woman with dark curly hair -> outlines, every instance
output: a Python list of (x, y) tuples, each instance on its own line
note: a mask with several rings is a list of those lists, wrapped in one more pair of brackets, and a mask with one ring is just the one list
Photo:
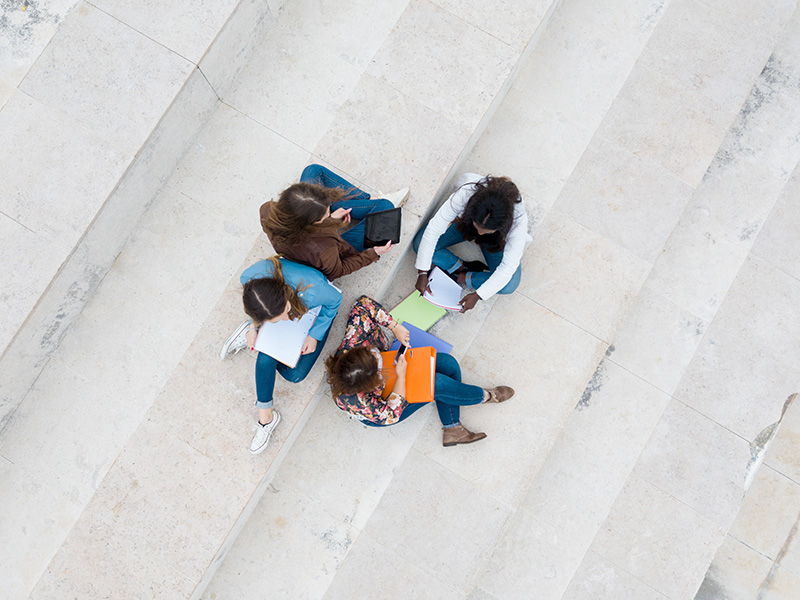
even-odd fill
[[(349, 313), (345, 336), (336, 353), (327, 359), (325, 363), (332, 395), (337, 406), (360, 420), (366, 425), (376, 427), (392, 425), (405, 419), (425, 404), (406, 401), (406, 360), (404, 355), (399, 356), (395, 365), (397, 379), (388, 394), (385, 390), (380, 351), (389, 349), (390, 342), (381, 327), (387, 327), (402, 344), (409, 343), (409, 332), (404, 326), (396, 322), (378, 302), (366, 296), (360, 296)], [(485, 438), (487, 434), (470, 432), (460, 422), (460, 406), (502, 402), (513, 396), (515, 390), (506, 386), (485, 389), (461, 382), (460, 366), (454, 357), (445, 353), (436, 353), (434, 400), (443, 429), (443, 446), (471, 443)]]
[[(415, 287), (422, 293), (427, 287), (429, 270), (434, 265), (451, 274), (458, 282), (476, 290), (461, 299), (462, 312), (472, 309), (479, 299), (487, 299), (497, 293), (510, 294), (518, 287), (521, 276), (520, 264), (525, 243), (531, 239), (527, 231), (528, 219), (518, 188), (510, 179), (466, 173), (457, 180), (455, 191), (440, 208), (424, 229), (415, 236), (413, 246), (417, 254), (416, 265), (418, 276)], [(447, 248), (464, 241), (474, 241), (480, 248), (486, 263), (479, 261), (463, 261)]]
[(361, 221), (369, 213), (393, 208), (402, 204), (408, 196), (408, 187), (390, 195), (388, 199), (374, 199), (325, 167), (313, 163), (304, 169), (299, 183), (291, 185), (280, 194), (277, 201), (270, 201), (263, 204), (260, 209), (261, 224), (275, 251), (289, 259), (317, 268), (330, 280), (349, 274), (376, 261), (393, 247), (391, 243), (375, 248), (364, 249), (364, 224), (360, 223), (343, 234), (339, 230), (352, 220)]

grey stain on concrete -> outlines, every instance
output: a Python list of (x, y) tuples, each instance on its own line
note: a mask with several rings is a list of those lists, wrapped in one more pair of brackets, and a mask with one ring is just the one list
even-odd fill
[(714, 178), (723, 167), (727, 166), (734, 162), (735, 157), (731, 152), (726, 149), (720, 149), (715, 156), (711, 165), (704, 176), (704, 180)]
[(704, 580), (695, 596), (694, 600), (732, 600), (730, 595), (722, 584), (717, 578), (713, 564), (707, 573)]
[(758, 591), (757, 600), (767, 600), (771, 595), (769, 593), (773, 586), (772, 585), (782, 561), (797, 534), (800, 523), (800, 514), (798, 518), (790, 531), (769, 572), (761, 584)]
[(753, 151), (743, 143), (746, 133), (758, 129), (758, 125), (753, 123), (758, 113), (771, 102), (776, 93), (770, 85), (763, 72), (759, 79), (752, 89), (730, 130), (730, 135), (733, 139), (728, 151), (737, 154), (752, 155)]
[(10, 44), (11, 52), (16, 56), (25, 56), (36, 36), (36, 29), (42, 25), (59, 23), (61, 16), (50, 12), (47, 8), (40, 6), (44, 3), (34, 0), (0, 0), (0, 33)]
[(773, 86), (777, 84), (785, 84), (788, 79), (780, 61), (773, 53), (767, 61), (760, 75), (761, 78), (769, 85)]
[(686, 329), (693, 332), (698, 337), (704, 334), (707, 327), (707, 323), (700, 319), (687, 319), (684, 325)]
[(748, 223), (743, 227), (739, 230), (738, 235), (740, 241), (747, 241), (751, 239), (755, 234), (758, 230), (758, 224), (754, 224)]
[(666, 0), (656, 0), (652, 5), (649, 13), (644, 18), (641, 29), (643, 31), (649, 28), (649, 26), (656, 24), (665, 8)]
[(56, 315), (48, 325), (39, 342), (41, 348), (56, 349), (68, 331), (68, 327), (63, 326), (71, 324), (71, 316), (79, 314), (85, 306), (102, 279), (101, 268), (95, 265), (86, 265), (84, 277), (72, 283), (56, 309)]
[(338, 556), (344, 556), (354, 541), (347, 534), (340, 538), (336, 536), (337, 532), (333, 529), (328, 529), (322, 532), (314, 532), (315, 536), (321, 540), (325, 545), (327, 550)]
[(775, 89), (787, 88), (795, 90), (800, 89), (800, 74), (793, 72), (792, 66), (786, 64), (773, 54), (768, 60), (760, 76), (768, 85)]
[(602, 362), (601, 362), (584, 390), (582, 395), (575, 408), (575, 409), (580, 411), (590, 407), (592, 397), (594, 393), (600, 391), (607, 381), (606, 368)]

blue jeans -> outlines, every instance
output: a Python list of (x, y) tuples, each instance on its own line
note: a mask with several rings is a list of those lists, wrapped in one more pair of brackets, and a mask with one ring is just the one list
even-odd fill
[(317, 347), (313, 353), (301, 355), (296, 366), (292, 368), (263, 353), (258, 353), (255, 371), (257, 403), (258, 409), (267, 409), (272, 408), (274, 387), (277, 373), (281, 375), (284, 379), (292, 383), (297, 383), (305, 379), (321, 353), (328, 336), (329, 330), (324, 333), (322, 340), (317, 341)]
[[(460, 406), (480, 404), (484, 398), (484, 390), (477, 386), (462, 383), (460, 366), (455, 358), (449, 354), (443, 353), (437, 353), (434, 395), (434, 400), (441, 423), (446, 429), (459, 424)], [(427, 403), (414, 403), (408, 405), (403, 411), (398, 422), (403, 421)], [(378, 427), (383, 425), (364, 421), (365, 425)]]
[[(455, 223), (451, 223), (447, 230), (438, 239), (432, 259), (433, 265), (437, 266), (443, 270), (448, 271), (458, 262), (458, 257), (447, 248), (465, 241), (463, 234), (458, 230)], [(466, 283), (469, 287), (476, 289), (486, 282), (502, 262), (503, 252), (490, 252), (479, 245), (485, 261), (489, 269), (488, 271), (468, 273)], [(519, 266), (508, 283), (497, 293), (502, 294), (510, 294), (516, 290), (521, 280), (521, 266)], [(416, 235), (413, 241), (414, 252), (418, 252), (425, 229), (423, 228)]]
[(392, 203), (384, 199), (372, 200), (369, 194), (354, 186), (322, 165), (313, 164), (306, 167), (301, 175), (300, 182), (320, 185), (324, 187), (344, 189), (347, 193), (342, 201), (333, 203), (330, 208), (332, 212), (340, 208), (345, 209), (352, 209), (350, 215), (353, 221), (362, 221), (340, 236), (359, 252), (364, 250), (364, 227), (363, 220), (366, 215), (371, 213), (390, 209), (395, 207)]

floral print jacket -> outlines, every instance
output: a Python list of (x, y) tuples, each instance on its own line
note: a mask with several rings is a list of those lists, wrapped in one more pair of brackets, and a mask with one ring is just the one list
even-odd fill
[[(336, 354), (360, 346), (369, 345), (382, 351), (388, 350), (391, 344), (380, 326), (393, 327), (396, 323), (380, 303), (366, 296), (361, 296), (352, 307), (349, 314), (344, 338), (338, 349)], [(339, 408), (348, 412), (358, 418), (379, 425), (390, 425), (398, 422), (403, 411), (409, 405), (404, 397), (393, 392), (385, 400), (382, 396), (383, 386), (379, 386), (371, 391), (339, 395), (333, 399)]]

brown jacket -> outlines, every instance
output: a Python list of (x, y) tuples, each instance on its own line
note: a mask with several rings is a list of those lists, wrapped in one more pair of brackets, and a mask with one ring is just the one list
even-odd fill
[(268, 236), (273, 247), (276, 252), (291, 260), (311, 266), (321, 271), (330, 281), (353, 272), (378, 260), (380, 256), (371, 248), (360, 252), (354, 249), (350, 244), (343, 240), (337, 230), (332, 229), (324, 230), (314, 234), (301, 245), (287, 246), (276, 244), (265, 225), (268, 217), (272, 202), (268, 201), (260, 207), (260, 216), (262, 228)]

